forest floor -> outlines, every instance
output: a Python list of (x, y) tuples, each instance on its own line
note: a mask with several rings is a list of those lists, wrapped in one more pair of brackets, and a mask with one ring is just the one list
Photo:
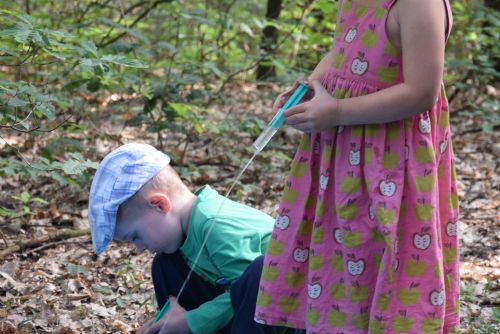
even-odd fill
[[(58, 240), (48, 240), (47, 236), (63, 231), (77, 231), (88, 228), (87, 213), (88, 185), (60, 187), (53, 179), (42, 176), (35, 180), (12, 176), (0, 178), (0, 207), (6, 207), (20, 213), (17, 218), (0, 217), (0, 253), (12, 248), (19, 241), (34, 240), (45, 241), (22, 251), (15, 251), (0, 259), (0, 333), (132, 333), (156, 313), (150, 271), (152, 253), (137, 253), (133, 246), (122, 243), (113, 243), (103, 255), (94, 256), (89, 235)], [(500, 333), (500, 134), (480, 132), (481, 122), (480, 118), (452, 113), (451, 118), (461, 212), (459, 222), (461, 249), (461, 333)], [(182, 134), (170, 134), (162, 139), (164, 148), (173, 155), (176, 167), (187, 184), (193, 189), (207, 183), (224, 194), (241, 165), (249, 158), (252, 137), (238, 130), (257, 119), (268, 119), (271, 101), (269, 91), (277, 87), (257, 89), (254, 85), (242, 84), (233, 87), (223, 98), (224, 103), (210, 109), (210, 122), (231, 124), (234, 129), (215, 136), (212, 131), (191, 137), (188, 148), (184, 150), (185, 138)], [(300, 134), (292, 129), (284, 129), (278, 135), (249, 168), (231, 197), (272, 214), (281, 194), (286, 173)], [(156, 136), (142, 127), (123, 126), (126, 116), (105, 112), (107, 108), (100, 106), (94, 119), (84, 119), (80, 121), (88, 125), (85, 131), (71, 134), (71, 138), (79, 141), (86, 148), (86, 157), (98, 161), (113, 148), (122, 143), (137, 141), (157, 144)], [(8, 139), (29, 154), (37, 154), (48, 139), (38, 139), (34, 143), (29, 137), (12, 135)], [(29, 202), (29, 211), (24, 211), (20, 195), (23, 191), (46, 200), (48, 204)]]

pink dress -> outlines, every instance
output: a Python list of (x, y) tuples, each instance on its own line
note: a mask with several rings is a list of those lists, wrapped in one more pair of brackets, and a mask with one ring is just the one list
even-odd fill
[[(278, 211), (274, 230), (265, 259), (255, 314), (255, 321), (268, 324), (307, 329), (307, 333), (453, 333), (458, 329), (459, 284), (457, 231), (458, 203), (453, 154), (451, 144), (448, 106), (443, 86), (442, 93), (431, 110), (407, 119), (390, 123), (354, 126), (340, 126), (329, 131), (304, 135), (295, 156)], [(387, 17), (394, 0), (377, 7), (359, 6), (348, 0), (342, 5), (333, 47), (333, 61), (322, 83), (337, 99), (369, 94), (402, 82), (402, 57), (388, 40), (385, 27)], [(444, 0), (448, 16), (447, 38), (450, 31), (452, 19), (448, 1)]]

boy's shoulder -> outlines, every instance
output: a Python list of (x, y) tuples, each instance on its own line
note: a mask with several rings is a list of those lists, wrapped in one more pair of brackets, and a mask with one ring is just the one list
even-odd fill
[(210, 186), (206, 185), (194, 192), (197, 197), (191, 212), (190, 224), (203, 224), (207, 221), (212, 221), (218, 224), (228, 225), (235, 228), (254, 228), (259, 229), (272, 227), (274, 223), (274, 219), (267, 214), (261, 211), (244, 204), (234, 201), (221, 195)]

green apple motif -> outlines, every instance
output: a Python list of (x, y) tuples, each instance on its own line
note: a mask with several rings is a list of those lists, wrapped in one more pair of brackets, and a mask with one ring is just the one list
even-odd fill
[(331, 161), (332, 151), (332, 146), (330, 145), (325, 145), (323, 149), (322, 159), (323, 163), (323, 164), (328, 163)]
[(305, 275), (299, 271), (290, 271), (288, 272), (287, 273), (285, 279), (286, 284), (290, 287), (295, 288), (301, 285), (303, 282), (305, 278)]
[(318, 227), (314, 229), (313, 230), (312, 236), (311, 240), (313, 244), (318, 244), (323, 242), (324, 238), (324, 230), (322, 227)]
[(406, 333), (410, 332), (412, 328), (414, 323), (414, 319), (403, 316), (397, 316), (392, 319), (392, 329), (397, 332), (402, 333)]
[(386, 135), (388, 140), (395, 140), (399, 138), (400, 130), (400, 126), (399, 122), (391, 122), (387, 124), (386, 131)]
[(346, 323), (347, 317), (346, 313), (342, 312), (338, 310), (329, 310), (327, 314), (327, 318), (329, 323), (331, 326), (336, 328), (340, 328), (344, 327)]
[(345, 176), (342, 180), (341, 187), (341, 191), (344, 193), (351, 193), (359, 191), (361, 187), (361, 179), (358, 177)]
[(276, 266), (264, 266), (261, 277), (262, 280), (271, 282), (275, 281), (278, 275), (278, 270)]
[(258, 295), (256, 303), (259, 306), (263, 308), (266, 308), (270, 303), (271, 299), (271, 295), (267, 293), (266, 293), (261, 289), (260, 288)]
[(427, 221), (431, 219), (433, 214), (433, 208), (431, 204), (425, 204), (417, 203), (414, 207), (415, 217), (416, 215), (417, 220), (422, 221)]
[(346, 92), (346, 90), (339, 88), (335, 88), (335, 89), (332, 94), (333, 97), (339, 99), (344, 97)]
[(298, 193), (297, 190), (292, 189), (287, 185), (284, 189), (282, 196), (282, 201), (287, 204), (291, 204), (295, 202), (297, 198)]
[(351, 286), (349, 289), (350, 300), (354, 302), (358, 302), (368, 300), (369, 292), (368, 286)]
[(335, 272), (342, 272), (344, 271), (344, 267), (343, 258), (341, 255), (332, 255), (330, 259), (330, 264), (332, 268)]
[(458, 196), (457, 192), (452, 192), (448, 197), (448, 207), (451, 209), (457, 209), (459, 205)]
[(445, 129), (449, 126), (449, 112), (442, 112), (438, 115), (440, 115), (439, 124), (440, 128)]
[(382, 83), (390, 84), (395, 82), (398, 76), (398, 68), (393, 66), (390, 66), (382, 65), (378, 67), (376, 71), (378, 80)]
[(415, 305), (420, 298), (420, 290), (416, 287), (412, 287), (408, 288), (401, 288), (398, 290), (397, 297), (400, 303), (406, 305)]
[(306, 162), (299, 162), (295, 160), (292, 163), (290, 174), (292, 176), (296, 178), (302, 178), (305, 174), (307, 170), (308, 167)]
[(369, 312), (361, 312), (363, 313), (353, 315), (352, 319), (352, 323), (356, 328), (361, 329), (367, 329), (369, 325)]
[(356, 8), (355, 14), (358, 19), (362, 17), (366, 14), (367, 10), (367, 7), (363, 6), (358, 6), (357, 10)]
[(384, 54), (388, 56), (392, 56), (396, 57), (400, 55), (400, 51), (395, 48), (387, 39), (384, 43)]
[(441, 276), (441, 269), (439, 263), (436, 263), (435, 267), (434, 265), (434, 275), (436, 278), (440, 278)]
[(421, 330), (423, 334), (436, 334), (441, 332), (441, 320), (430, 317), (425, 317), (421, 324)]
[(323, 266), (324, 260), (323, 256), (319, 255), (312, 255), (311, 254), (309, 263), (309, 267), (312, 271), (316, 271), (319, 270)]
[(371, 231), (371, 235), (372, 241), (377, 242), (385, 242), (384, 236), (378, 229), (374, 228)]
[(377, 7), (374, 12), (374, 17), (379, 20), (380, 20), (385, 17), (386, 13), (387, 13), (387, 9), (383, 7)]
[(442, 179), (443, 173), (443, 168), (441, 160), (438, 166), (438, 170), (437, 172), (439, 180), (441, 177)]
[(352, 4), (351, 0), (348, 0), (344, 2), (343, 8), (343, 12), (345, 13), (349, 12), (352, 8)]
[(389, 283), (393, 283), (394, 281), (395, 269), (393, 268), (389, 268), (387, 272), (387, 280)]
[(274, 256), (280, 255), (283, 251), (284, 244), (283, 243), (283, 242), (275, 240), (276, 239), (271, 239), (269, 242), (267, 252), (268, 250), (268, 253)]
[[(455, 164), (456, 163), (452, 162), (451, 167), (451, 177), (452, 181), (456, 181), (457, 180), (456, 177), (456, 173)], [(457, 203), (458, 205), (458, 200)]]
[(310, 152), (311, 148), (310, 139), (310, 135), (308, 134), (304, 134), (301, 139), (300, 143), (299, 144), (299, 148), (304, 152)]
[(336, 53), (333, 60), (333, 64), (334, 68), (339, 69), (343, 66), (346, 60), (346, 58), (344, 54), (342, 53)]
[(299, 236), (308, 236), (312, 232), (313, 224), (307, 220), (303, 219), (299, 224), (297, 232)]
[(418, 192), (430, 192), (433, 190), (435, 182), (434, 176), (431, 174), (426, 174), (428, 175), (421, 176), (419, 175), (415, 176), (415, 182), (416, 188)]
[(370, 334), (384, 334), (385, 330), (385, 324), (382, 322), (374, 320), (370, 320), (369, 323), (370, 330)]
[(338, 214), (339, 218), (350, 221), (354, 219), (357, 215), (358, 211), (358, 207), (356, 203), (352, 202), (353, 203), (338, 206), (337, 209)]
[(372, 161), (373, 155), (373, 148), (371, 147), (365, 147), (364, 154), (364, 165), (367, 166)]
[(376, 208), (376, 215), (377, 219), (380, 224), (385, 225), (391, 224), (394, 222), (395, 216), (395, 212), (393, 209), (387, 208), (380, 207)]
[(380, 311), (385, 311), (388, 309), (389, 301), (389, 295), (387, 294), (380, 294), (377, 299), (376, 303), (377, 307)]
[(405, 265), (405, 272), (408, 276), (413, 277), (418, 277), (423, 276), (427, 268), (427, 264), (424, 262), (417, 259), (413, 259), (408, 260)]
[(280, 310), (286, 313), (291, 313), (295, 311), (299, 306), (299, 301), (298, 297), (294, 296), (284, 296), (279, 298), (279, 306)]
[(365, 30), (362, 35), (361, 42), (362, 45), (368, 48), (373, 48), (371, 47), (375, 46), (378, 41), (378, 34), (373, 30), (375, 30), (375, 26), (370, 24), (370, 28)]
[(351, 129), (351, 136), (354, 137), (361, 137), (363, 133), (363, 126), (361, 125), (354, 125), (350, 127)]
[(306, 318), (308, 323), (314, 326), (318, 322), (320, 315), (320, 313), (318, 309), (308, 309), (306, 314)]
[(456, 261), (457, 249), (452, 247), (444, 247), (443, 252), (443, 262), (446, 264), (452, 263)]
[(333, 300), (345, 300), (345, 285), (342, 283), (332, 283), (329, 290), (330, 295)]
[(379, 131), (380, 129), (380, 125), (378, 124), (368, 124), (364, 126), (365, 128), (365, 135), (368, 137), (375, 137)]
[(396, 167), (398, 161), (398, 157), (397, 153), (391, 152), (384, 152), (382, 159), (382, 163), (383, 167), (388, 169)]
[(324, 214), (326, 209), (325, 204), (321, 201), (317, 201), (316, 205), (315, 214), (316, 217), (322, 217)]
[(434, 151), (432, 147), (430, 146), (421, 145), (416, 148), (415, 154), (416, 162), (424, 164), (433, 162), (434, 158)]
[(343, 234), (343, 243), (345, 247), (349, 248), (353, 248), (358, 247), (361, 243), (361, 233), (356, 231), (344, 231)]
[(379, 272), (380, 271), (383, 269), (383, 265), (381, 261), (382, 259), (382, 255), (378, 254), (374, 254), (373, 256), (373, 260), (375, 268), (377, 268)]

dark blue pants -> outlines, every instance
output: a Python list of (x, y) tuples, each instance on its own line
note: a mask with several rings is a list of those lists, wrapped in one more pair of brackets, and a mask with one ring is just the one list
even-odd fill
[[(254, 321), (255, 308), (259, 284), (263, 263), (263, 255), (254, 260), (238, 280), (231, 285), (231, 300), (234, 311), (233, 321), (217, 333), (219, 334), (288, 334), (303, 333), (303, 331), (291, 329), (261, 325)], [(159, 254), (155, 256), (152, 266), (152, 276), (157, 302), (161, 309), (170, 295), (176, 296), (188, 274), (190, 269), (179, 252), (172, 254)], [(179, 299), (179, 304), (188, 311), (193, 309), (223, 293), (224, 290), (213, 285), (193, 273)]]

